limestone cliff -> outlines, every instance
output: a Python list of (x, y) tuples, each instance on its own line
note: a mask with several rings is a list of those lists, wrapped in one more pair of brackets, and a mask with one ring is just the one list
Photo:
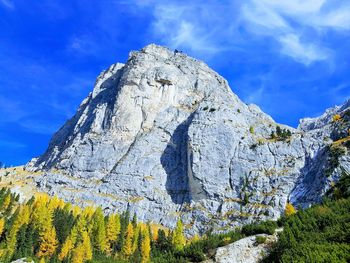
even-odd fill
[[(100, 74), (93, 90), (81, 104), (76, 114), (54, 135), (46, 152), (38, 158), (31, 161), (25, 168), (29, 171), (44, 171), (35, 179), (38, 188), (81, 205), (87, 205), (93, 203), (101, 205), (108, 211), (129, 209), (137, 213), (140, 220), (151, 220), (169, 227), (173, 226), (180, 215), (188, 228), (188, 233), (203, 232), (211, 228), (220, 230), (252, 221), (279, 217), (283, 212), (288, 201), (296, 205), (307, 206), (319, 200), (341, 173), (349, 171), (347, 148), (343, 145), (347, 136), (349, 104), (329, 110), (320, 118), (303, 120), (298, 129), (276, 124), (271, 117), (264, 113), (256, 105), (246, 105), (232, 92), (226, 80), (202, 62), (160, 46), (150, 45), (139, 51), (131, 52), (127, 64), (116, 64)], [(340, 147), (342, 151), (333, 164), (333, 147)], [(336, 114), (343, 115), (337, 122), (331, 118)], [(336, 145), (331, 144), (340, 139), (345, 140)]]

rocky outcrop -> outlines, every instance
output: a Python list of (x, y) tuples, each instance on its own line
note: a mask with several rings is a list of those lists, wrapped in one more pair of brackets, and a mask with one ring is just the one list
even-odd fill
[(31, 259), (27, 258), (20, 258), (22, 259), (17, 259), (17, 260), (10, 262), (13, 263), (33, 263), (35, 262)]
[(233, 93), (225, 80), (202, 62), (160, 46), (150, 45), (139, 51), (131, 52), (126, 64), (115, 64), (98, 76), (94, 89), (82, 103), (77, 112), (53, 137), (46, 152), (38, 158), (31, 161), (25, 168), (29, 171), (44, 171), (42, 175), (34, 177), (39, 189), (81, 205), (95, 204), (102, 205), (107, 212), (128, 209), (138, 214), (138, 218), (145, 221), (150, 220), (170, 227), (174, 226), (178, 216), (182, 217), (189, 234), (206, 232), (210, 227), (219, 230), (253, 221), (279, 217), (284, 210), (288, 199), (296, 205), (307, 206), (320, 200), (333, 181), (338, 179), (342, 171), (349, 171), (347, 151), (337, 159), (338, 164), (330, 169), (330, 146), (334, 140), (335, 123), (332, 119), (332, 115), (346, 112), (348, 105), (330, 110), (320, 118), (303, 120), (298, 129), (276, 124), (271, 117), (264, 113), (255, 105), (246, 105)]
[[(271, 250), (272, 245), (277, 241), (277, 233), (272, 235), (261, 234), (247, 237), (239, 240), (228, 245), (218, 248), (215, 253), (212, 259), (207, 260), (202, 263), (257, 263), (261, 261)], [(258, 242), (258, 237), (262, 237), (264, 242)]]

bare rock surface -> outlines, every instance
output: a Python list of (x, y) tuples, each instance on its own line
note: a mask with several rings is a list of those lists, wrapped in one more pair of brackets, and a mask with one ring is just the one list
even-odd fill
[[(283, 212), (288, 201), (305, 207), (320, 200), (322, 196), (339, 177), (341, 173), (350, 171), (347, 148), (343, 146), (345, 152), (337, 159), (336, 165), (331, 162), (330, 147), (337, 139), (346, 137), (345, 132), (348, 128), (347, 115), (350, 103), (329, 110), (319, 118), (302, 120), (298, 129), (278, 124), (255, 105), (246, 105), (231, 90), (226, 80), (203, 63), (180, 52), (174, 52), (166, 48), (152, 44), (139, 51), (131, 52), (126, 64), (115, 64), (98, 76), (94, 89), (81, 104), (77, 112), (53, 137), (46, 152), (41, 156), (32, 160), (26, 167), (27, 171), (42, 173), (34, 178), (37, 189), (83, 206), (94, 204), (103, 206), (106, 212), (123, 211), (129, 207), (131, 213), (136, 212), (140, 220), (149, 220), (172, 228), (180, 215), (185, 224), (188, 234), (203, 233), (211, 227), (218, 231), (257, 220), (277, 219)], [(274, 136), (278, 127), (291, 133), (283, 138)], [(342, 114), (342, 124), (331, 120), (335, 114)]]
[[(277, 240), (278, 236), (278, 232), (282, 231), (282, 229), (278, 229), (274, 235), (270, 235), (262, 234), (251, 236), (244, 238), (225, 246), (221, 247), (217, 249), (213, 258), (208, 260), (202, 263), (257, 263), (261, 261), (270, 251), (272, 246)], [(266, 238), (264, 243), (257, 243), (257, 237), (262, 237)]]
[(24, 258), (20, 258), (22, 259), (17, 259), (17, 260), (10, 262), (13, 263), (34, 263), (34, 261), (30, 259)]

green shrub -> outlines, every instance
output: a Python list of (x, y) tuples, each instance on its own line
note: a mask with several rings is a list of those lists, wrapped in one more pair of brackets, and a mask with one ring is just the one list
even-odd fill
[(275, 230), (277, 227), (277, 222), (273, 221), (265, 221), (263, 222), (254, 224), (246, 225), (242, 227), (242, 234), (249, 236), (259, 234), (267, 234), (271, 235), (274, 234)]
[(328, 156), (328, 166), (325, 170), (325, 172), (326, 176), (330, 176), (334, 170), (335, 169), (339, 166), (339, 158), (344, 155), (346, 154), (346, 149), (342, 146), (338, 145), (334, 145), (327, 148)]
[(350, 199), (330, 200), (325, 200), (322, 205), (317, 205), (305, 210), (299, 210), (296, 214), (286, 218), (282, 222), (284, 230), (281, 233), (273, 251), (263, 262), (343, 262), (350, 262)]
[(264, 236), (256, 236), (256, 238), (255, 239), (257, 244), (262, 244), (266, 242), (267, 238)]
[(274, 132), (272, 131), (270, 136), (272, 140), (273, 139), (280, 140), (280, 141), (284, 141), (290, 138), (292, 134), (290, 130), (286, 129), (283, 129), (279, 126), (276, 127), (276, 132)]

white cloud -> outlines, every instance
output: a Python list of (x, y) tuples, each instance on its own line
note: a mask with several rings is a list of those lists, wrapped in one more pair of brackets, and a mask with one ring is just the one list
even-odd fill
[[(336, 31), (341, 34), (345, 30), (350, 30), (350, 3), (340, 0), (292, 0), (288, 1), (274, 0), (247, 0), (243, 1), (235, 0), (218, 2), (210, 0), (202, 2), (196, 0), (190, 1), (184, 5), (183, 3), (175, 0), (169, 1), (165, 4), (154, 0), (134, 0), (133, 4), (137, 6), (143, 11), (147, 9), (153, 14), (154, 19), (152, 33), (165, 44), (173, 48), (184, 48), (189, 49), (195, 53), (203, 53), (207, 55), (211, 55), (238, 47), (243, 49), (248, 46), (252, 38), (260, 37), (263, 44), (267, 37), (272, 40), (270, 45), (277, 52), (307, 66), (315, 62), (326, 61), (332, 66), (333, 62), (333, 51), (327, 46), (325, 36), (328, 31)], [(273, 44), (281, 46), (276, 49)]]
[(245, 101), (248, 103), (262, 104), (261, 103), (262, 99), (263, 101), (264, 96), (266, 96), (266, 92), (264, 87), (260, 87), (253, 92), (249, 93), (249, 95), (245, 97)]
[(324, 60), (328, 59), (330, 52), (325, 49), (311, 43), (305, 43), (301, 42), (300, 37), (294, 34), (289, 34), (280, 36), (279, 41), (282, 45), (282, 53), (295, 59), (295, 60), (307, 65), (311, 64), (312, 62)]
[(7, 8), (12, 9), (16, 8), (15, 7), (15, 6), (12, 0), (0, 0), (0, 3)]
[(333, 10), (321, 16), (317, 16), (312, 19), (311, 21), (315, 26), (329, 28), (337, 30), (349, 30), (350, 28), (350, 4), (349, 6)]
[[(194, 51), (209, 54), (217, 53), (221, 48), (215, 41), (212, 41), (212, 37), (218, 32), (214, 24), (209, 28), (202, 24), (206, 15), (204, 10), (197, 4), (182, 6), (167, 4), (165, 5), (157, 5), (153, 12), (155, 19), (153, 26), (153, 31), (155, 35), (165, 40), (166, 44), (173, 48), (188, 48)], [(192, 14), (196, 14), (196, 17)]]
[[(331, 0), (310, 0), (306, 1), (302, 0), (287, 1), (273, 0), (251, 0), (244, 3), (242, 7), (242, 17), (251, 32), (268, 36), (276, 40), (281, 46), (280, 52), (292, 58), (296, 61), (308, 65), (314, 62), (326, 60), (330, 60), (332, 52), (322, 44), (323, 31), (319, 33), (320, 29), (329, 30), (346, 30), (350, 29), (350, 5), (346, 5), (331, 4)], [(316, 32), (311, 36), (310, 32)]]
[(69, 51), (78, 52), (84, 54), (95, 54), (97, 50), (97, 47), (95, 42), (91, 40), (91, 38), (87, 35), (83, 35), (79, 36), (73, 36), (68, 44), (67, 49)]
[(285, 30), (289, 28), (287, 22), (276, 12), (267, 6), (262, 2), (258, 2), (254, 1), (251, 3), (249, 3), (242, 6), (242, 17), (248, 22), (267, 29), (274, 30), (278, 29), (281, 30)]

